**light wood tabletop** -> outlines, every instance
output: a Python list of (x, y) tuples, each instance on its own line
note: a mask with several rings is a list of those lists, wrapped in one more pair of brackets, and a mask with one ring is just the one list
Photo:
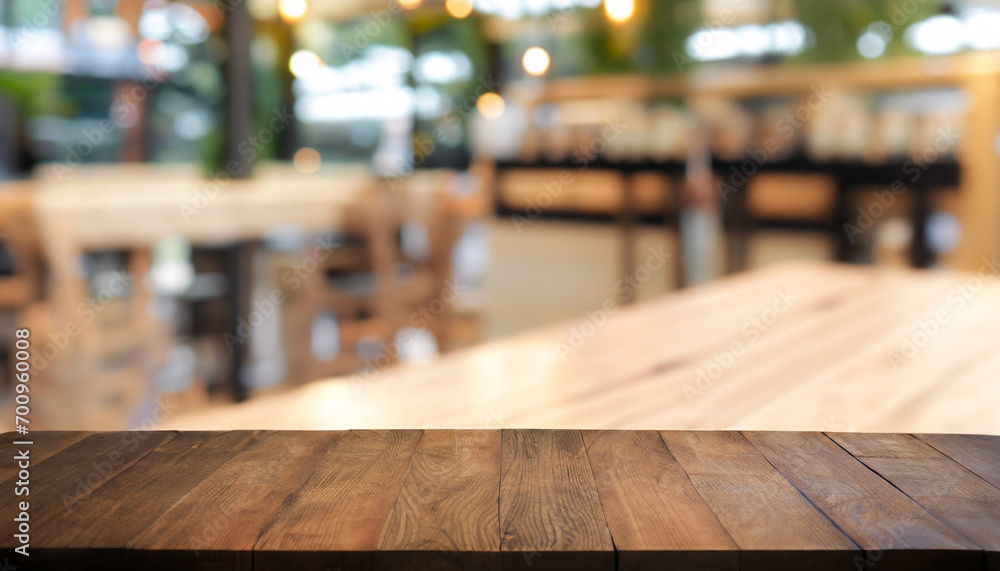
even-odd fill
[(63, 179), (44, 171), (33, 183), (37, 190), (36, 206), (38, 219), (44, 236), (56, 246), (65, 241), (78, 248), (121, 248), (146, 246), (167, 236), (181, 235), (195, 243), (212, 243), (260, 238), (270, 232), (294, 226), (303, 230), (327, 230), (341, 224), (349, 207), (357, 203), (360, 195), (377, 184), (367, 169), (346, 167), (326, 170), (315, 176), (304, 175), (287, 168), (273, 166), (262, 170), (254, 179), (236, 180), (220, 175), (207, 178), (184, 168), (164, 167), (83, 170)]
[(315, 382), (280, 395), (262, 397), (242, 404), (171, 418), (164, 427), (186, 429), (504, 428), (656, 429), (661, 430), (810, 430), (1000, 434), (1000, 350), (1000, 257), (993, 257), (976, 273), (922, 272), (820, 264), (779, 265), (739, 275), (632, 306), (618, 307), (613, 298), (583, 318), (445, 356), (430, 364), (380, 369), (376, 365), (364, 374)]
[(1000, 559), (1000, 436), (791, 432), (505, 430), (135, 432), (3, 434), (0, 444), (4, 455), (29, 459), (19, 468), (9, 461), (0, 470), (8, 489), (30, 488), (30, 495), (3, 497), (2, 546), (11, 565), (42, 569), (417, 570), (732, 570), (810, 569), (969, 570), (997, 569)]

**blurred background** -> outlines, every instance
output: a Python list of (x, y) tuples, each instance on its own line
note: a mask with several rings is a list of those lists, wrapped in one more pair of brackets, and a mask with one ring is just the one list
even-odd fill
[(29, 327), (32, 341), (32, 429), (120, 429), (172, 415), (270, 395), (318, 379), (428, 362), (447, 352), (574, 317), (603, 306), (652, 298), (739, 271), (793, 259), (975, 271), (1000, 242), (1000, 1), (988, 0), (249, 0), (0, 0), (0, 292), (3, 407), (13, 409), (13, 332)]

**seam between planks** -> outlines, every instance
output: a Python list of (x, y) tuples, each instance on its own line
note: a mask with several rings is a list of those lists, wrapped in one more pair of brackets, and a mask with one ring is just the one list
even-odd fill
[(828, 521), (845, 537), (855, 546), (857, 553), (867, 554), (866, 550), (862, 548), (852, 536), (832, 519), (818, 506), (793, 482), (780, 470), (776, 467), (766, 455), (754, 445), (752, 441), (745, 436), (744, 431), (736, 431), (758, 454), (764, 458), (776, 473), (784, 479), (818, 512)]
[(598, 487), (591, 457), (589, 455), (589, 448), (581, 430), (577, 430), (579, 436), (585, 452), (587, 463), (591, 473), (592, 479), (595, 485), (595, 490), (601, 510), (601, 514), (606, 528), (611, 539), (614, 556), (614, 571), (619, 571), (619, 551), (616, 544), (613, 532), (607, 520), (606, 510)]
[(502, 516), (501, 510), (503, 482), (505, 474), (503, 456), (504, 444), (504, 433), (509, 429), (501, 428), (498, 441), (499, 441), (500, 450), (498, 455), (500, 466), (499, 464), (497, 488), (497, 518), (498, 528), (497, 557), (499, 561), (502, 556), (502, 547), (504, 536)]
[[(920, 442), (928, 446), (945, 457), (952, 461), (990, 486), (1000, 490), (1000, 487), (989, 481), (943, 450), (937, 448), (931, 443), (926, 441), (916, 434), (908, 434)], [(975, 435), (978, 436), (987, 436), (997, 440), (997, 445), (1000, 446), (1000, 436), (984, 435)], [(962, 436), (973, 436), (971, 435), (959, 435)]]
[[(132, 547), (128, 547), (128, 544), (144, 533), (150, 528), (156, 525), (163, 516), (187, 498), (191, 491), (192, 491), (224, 467), (234, 457), (259, 441), (260, 435), (267, 431), (261, 430), (242, 431), (238, 430), (231, 430), (229, 431), (220, 431), (215, 435), (219, 436), (230, 433), (237, 432), (248, 432), (250, 440), (242, 449), (234, 451), (228, 458), (196, 484), (185, 494), (172, 504), (156, 518), (146, 526), (133, 535), (126, 543), (124, 550), (136, 552), (147, 551), (151, 553), (156, 553), (155, 549), (149, 550)], [(248, 556), (250, 563), (249, 571), (253, 571), (253, 550), (251, 546)], [(239, 553), (239, 551), (232, 551), (232, 553)], [(179, 436), (181, 431), (177, 431)]]
[[(115, 480), (141, 460), (161, 446), (165, 445), (178, 437), (180, 432), (176, 430), (168, 431), (145, 431), (151, 435), (166, 433), (170, 435), (157, 445), (151, 448), (137, 457), (133, 458), (130, 462), (125, 462), (120, 471), (109, 478), (103, 479), (99, 484), (89, 491), (84, 499), (91, 497), (93, 493), (107, 484)], [(94, 432), (89, 436), (55, 454), (52, 458), (60, 455), (73, 446), (86, 442), (89, 438), (101, 432)], [(123, 434), (132, 431), (117, 432), (117, 434)], [(137, 433), (143, 431), (133, 431)]]
[(680, 469), (684, 475), (688, 483), (712, 514), (719, 526), (726, 534), (741, 556), (743, 551), (732, 535), (727, 527), (721, 521), (717, 512), (704, 496), (699, 488), (695, 485), (686, 469), (681, 462), (677, 460), (666, 441), (663, 438), (663, 431), (657, 430), (656, 433), (658, 439), (670, 457)]
[[(260, 434), (264, 432), (260, 430), (246, 431), (250, 433), (250, 440), (244, 448), (235, 451), (223, 462), (217, 467), (210, 472), (199, 482), (190, 488), (191, 489), (163, 511), (162, 513), (146, 526), (139, 530), (126, 542), (126, 546), (159, 522), (161, 518), (182, 502), (187, 499), (188, 495), (196, 488), (211, 477), (218, 471), (225, 467), (231, 459), (248, 448), (256, 443)], [(222, 431), (218, 433), (220, 435), (232, 432), (242, 432), (237, 430), (232, 431)], [(139, 549), (125, 547), (129, 549), (137, 551), (142, 551)]]
[[(76, 441), (69, 444), (60, 449), (51, 455), (41, 460), (31, 460), (31, 465), (33, 469), (39, 465), (58, 456), (71, 447), (85, 440), (96, 433), (92, 431), (80, 431), (86, 435)], [(12, 439), (19, 440), (25, 438), (23, 435), (18, 435), (12, 431), (0, 434), (0, 438)], [(16, 471), (11, 477), (6, 480), (0, 480), (0, 483), (15, 482), (18, 478)], [(37, 434), (50, 431), (39, 431), (34, 437), (28, 436), (30, 438), (37, 438)]]
[[(877, 470), (868, 465), (864, 460), (855, 456), (834, 439), (829, 436), (826, 432), (822, 434), (835, 444), (861, 465), (901, 493), (902, 495), (910, 500), (929, 516), (970, 543), (977, 546), (980, 551), (985, 551), (985, 548), (975, 541), (965, 536), (961, 531), (956, 529), (946, 522), (936, 516), (915, 498), (912, 497), (890, 480), (883, 475)], [(950, 458), (947, 458), (963, 468), (963, 466)], [(899, 433), (911, 436), (913, 435), (903, 433)]]
[(426, 432), (426, 429), (420, 429), (418, 438), (408, 457), (404, 475), (400, 482), (400, 486), (396, 493), (391, 505), (386, 519), (380, 529), (379, 533), (379, 537), (376, 541), (376, 551), (378, 551), (377, 546), (385, 529), (385, 527), (392, 515), (394, 509), (399, 500), (403, 489), (412, 470), (412, 461)]

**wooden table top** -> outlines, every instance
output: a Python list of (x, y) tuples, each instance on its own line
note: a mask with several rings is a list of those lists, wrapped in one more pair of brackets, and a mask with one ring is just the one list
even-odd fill
[(291, 169), (272, 166), (261, 169), (253, 179), (233, 180), (220, 176), (205, 178), (196, 168), (142, 166), (127, 168), (81, 168), (62, 177), (46, 171), (29, 183), (35, 190), (35, 206), (42, 233), (51, 241), (68, 240), (83, 247), (102, 248), (144, 246), (164, 237), (179, 234), (196, 243), (259, 238), (273, 231), (293, 227), (308, 231), (328, 229), (342, 224), (348, 206), (355, 205), (362, 193), (375, 187), (377, 182), (367, 169), (347, 167), (326, 169), (314, 176), (300, 174)]
[[(0, 443), (5, 461), (0, 470), (7, 491), (22, 485), (11, 457), (28, 449), (29, 495), (4, 494), (2, 543), (10, 564), (35, 569), (198, 569), (543, 569), (743, 569), (907, 569), (990, 570), (1000, 567), (1000, 436), (766, 432), (506, 430), (478, 430), (150, 432), (113, 433), (39, 432), (27, 437), (6, 433)], [(29, 559), (13, 552), (20, 501), (28, 501)], [(30, 447), (11, 443), (29, 438)]]
[(776, 265), (620, 309), (612, 299), (582, 319), (454, 353), (427, 365), (376, 369), (372, 373), (316, 382), (284, 394), (262, 397), (243, 404), (169, 419), (164, 428), (191, 429), (505, 428), (776, 430), (979, 433), (1000, 435), (1000, 375), (1000, 278), (1000, 257), (996, 257), (977, 274), (891, 270), (823, 264)]

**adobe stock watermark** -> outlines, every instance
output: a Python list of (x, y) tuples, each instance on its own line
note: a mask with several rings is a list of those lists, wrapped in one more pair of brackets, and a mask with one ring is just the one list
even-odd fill
[(483, 429), (501, 429), (505, 423), (510, 417), (505, 411), (502, 405), (496, 405), (488, 409), (486, 418), (483, 424)]
[(35, 371), (42, 371), (83, 332), (83, 326), (94, 322), (100, 314), (115, 300), (131, 288), (136, 277), (124, 270), (111, 271), (111, 276), (100, 290), (75, 307), (75, 318), (67, 321), (63, 326), (48, 333), (48, 341), (32, 354), (31, 368)]
[(284, 290), (278, 287), (273, 288), (265, 298), (255, 298), (246, 317), (238, 316), (235, 332), (224, 332), (223, 341), (231, 355), (238, 345), (242, 345), (250, 339), (256, 329), (262, 325), (283, 305), (288, 301), (288, 293), (293, 293), (303, 286), (310, 276), (322, 269), (324, 261), (330, 257), (332, 250), (338, 246), (333, 236), (321, 236), (316, 238), (316, 244), (309, 255), (303, 258), (301, 262), (293, 265), (282, 273), (281, 280), (284, 285)]
[[(184, 222), (189, 222), (205, 210), (231, 182), (234, 177), (242, 171), (243, 164), (240, 160), (232, 159), (226, 163), (223, 169), (209, 174), (208, 179), (199, 186), (188, 200), (179, 204), (179, 210)], [(274, 107), (267, 125), (238, 144), (237, 153), (249, 163), (253, 163), (256, 158), (275, 138), (279, 134), (289, 126), (294, 118), (294, 114), (286, 106), (279, 109)]]
[(24, 43), (35, 38), (41, 30), (50, 28), (54, 20), (60, 19), (69, 0), (48, 0), (34, 3), (34, 13), (29, 17), (24, 15), (11, 43), (15, 52), (22, 48)]
[[(567, 357), (575, 353), (581, 348), (606, 325), (611, 316), (619, 311), (619, 303), (616, 298), (608, 297), (599, 308), (586, 312), (586, 318), (582, 323), (570, 327), (566, 341), (557, 343), (555, 347), (560, 360), (565, 361)], [(673, 254), (665, 252), (664, 247), (660, 245), (649, 249), (644, 263), (632, 273), (625, 276), (616, 282), (614, 290), (622, 299), (627, 300), (631, 299), (653, 275), (653, 273), (661, 269)]]
[(450, 279), (445, 281), (438, 295), (432, 300), (411, 313), (407, 320), (407, 326), (398, 331), (391, 342), (385, 345), (382, 351), (374, 359), (366, 360), (365, 365), (360, 371), (352, 375), (350, 382), (356, 393), (360, 394), (368, 384), (374, 381), (381, 372), (399, 360), (400, 356), (405, 354), (415, 341), (416, 331), (420, 330), (427, 331), (429, 326), (442, 317), (450, 305), (454, 304), (469, 289)]
[(953, 127), (943, 128), (938, 129), (933, 143), (918, 156), (912, 157), (905, 162), (902, 167), (902, 173), (907, 177), (894, 180), (890, 185), (888, 190), (879, 190), (874, 192), (875, 200), (863, 208), (858, 206), (856, 223), (844, 223), (843, 229), (850, 243), (854, 244), (856, 239), (875, 226), (876, 222), (888, 212), (895, 203), (897, 197), (908, 192), (907, 180), (911, 184), (916, 184), (929, 169), (938, 161), (957, 146), (960, 135)]
[(243, 512), (253, 506), (253, 498), (264, 496), (271, 490), (274, 477), (282, 472), (292, 465), (296, 457), (293, 451), (301, 448), (301, 439), (295, 436), (286, 446), (282, 455), (272, 459), (254, 470), (253, 479), (245, 484), (246, 489), (220, 510), (206, 516), (199, 533), (188, 535), (188, 541), (196, 557), (200, 557), (202, 551), (210, 546), (228, 529), (234, 525), (239, 525)]
[(949, 290), (946, 296), (946, 306), (939, 308), (916, 323), (909, 334), (903, 337), (898, 348), (887, 353), (887, 358), (894, 371), (898, 371), (907, 365), (945, 328), (952, 318), (964, 310), (972, 299), (984, 289), (985, 285), (993, 281), (1000, 272), (1000, 260), (995, 253), (992, 258), (981, 258), (982, 264), (977, 272)]
[(476, 89), (473, 94), (469, 95), (464, 98), (438, 121), (437, 125), (429, 135), (415, 137), (413, 143), (413, 153), (412, 158), (399, 160), (386, 180), (390, 190), (397, 191), (403, 181), (412, 175), (414, 171), (426, 162), (439, 146), (448, 140), (449, 133), (460, 128), (463, 122), (475, 109), (479, 98), (486, 93), (497, 92), (502, 88), (500, 82), (495, 79), (492, 74), (477, 77)]
[(141, 80), (133, 84), (123, 92), (118, 93), (110, 105), (109, 110), (111, 117), (97, 121), (96, 126), (82, 129), (80, 138), (73, 144), (64, 147), (65, 155), (61, 161), (56, 161), (50, 166), (59, 181), (77, 168), (100, 147), (105, 140), (119, 130), (119, 126), (135, 123), (138, 105), (147, 99), (150, 93), (160, 86), (165, 76), (149, 67), (143, 67), (144, 76)]
[(119, 445), (90, 464), (93, 469), (86, 475), (77, 479), (72, 492), (63, 492), (62, 499), (66, 511), (71, 511), (81, 502), (89, 499), (92, 493), (110, 479), (118, 468), (130, 460), (140, 444), (156, 433), (152, 431), (166, 420), (180, 406), (166, 397), (158, 397), (155, 402), (155, 408), (146, 418), (130, 427), (130, 431), (121, 433)]
[(392, 18), (408, 10), (397, 0), (390, 0), (383, 9), (370, 11), (364, 21), (353, 26), (353, 35), (349, 32), (343, 35), (351, 41), (342, 40), (336, 45), (346, 61), (361, 54), (362, 50), (372, 45), (385, 28), (392, 22)]
[(742, 324), (740, 331), (747, 342), (735, 341), (723, 352), (714, 352), (710, 363), (696, 370), (694, 383), (686, 382), (682, 387), (682, 392), (690, 405), (714, 387), (716, 382), (746, 353), (747, 345), (756, 341), (777, 323), (780, 316), (788, 312), (802, 296), (786, 287), (777, 291), (769, 307), (748, 319)]
[[(723, 30), (733, 25), (739, 12), (745, 10), (751, 0), (731, 0), (726, 7), (719, 10), (718, 15), (710, 21), (706, 21), (702, 29), (704, 33), (698, 35), (695, 40), (695, 46), (703, 51), (715, 42)], [(676, 51), (672, 55), (677, 72), (682, 73), (688, 67), (697, 62), (686, 54)]]
[(753, 176), (777, 154), (785, 148), (784, 144), (791, 140), (811, 119), (817, 111), (825, 105), (836, 93), (828, 88), (824, 83), (817, 86), (812, 86), (810, 94), (806, 101), (777, 119), (774, 130), (776, 134), (767, 138), (755, 148), (746, 148), (746, 158), (738, 165), (731, 165), (728, 180), (724, 180), (720, 177), (716, 184), (722, 202), (728, 200), (729, 196), (745, 186), (749, 180)]
[(573, 150), (570, 156), (570, 163), (576, 168), (563, 168), (553, 180), (546, 181), (541, 184), (541, 190), (533, 199), (529, 199), (523, 213), (515, 213), (510, 216), (519, 235), (524, 229), (541, 216), (542, 212), (552, 204), (553, 200), (562, 195), (566, 188), (575, 182), (578, 174), (587, 170), (593, 162), (607, 150), (608, 143), (617, 140), (628, 127), (627, 123), (619, 117), (613, 117), (605, 122), (600, 135)]

